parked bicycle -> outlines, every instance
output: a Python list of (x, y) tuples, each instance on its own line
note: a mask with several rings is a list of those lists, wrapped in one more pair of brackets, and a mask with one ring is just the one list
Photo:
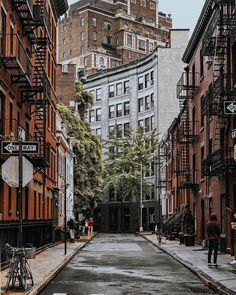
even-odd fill
[(26, 258), (28, 253), (28, 256), (32, 255), (32, 250), (33, 252), (35, 248), (16, 248), (11, 246), (7, 243), (5, 247), (6, 251), (6, 254), (11, 257), (9, 268), (7, 275), (6, 290), (7, 291), (10, 287), (13, 288), (17, 285), (25, 290), (27, 289), (28, 281), (29, 281), (32, 286), (34, 285), (33, 276), (28, 262)]

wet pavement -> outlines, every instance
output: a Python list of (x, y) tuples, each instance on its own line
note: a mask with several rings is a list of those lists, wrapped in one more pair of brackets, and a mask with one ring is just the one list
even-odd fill
[(40, 295), (62, 295), (103, 294), (128, 294), (133, 295), (150, 294), (175, 295), (206, 294), (212, 294), (195, 275), (181, 264), (159, 249), (154, 246), (142, 237), (131, 234), (98, 234), (85, 248), (75, 255), (69, 264), (58, 274)]

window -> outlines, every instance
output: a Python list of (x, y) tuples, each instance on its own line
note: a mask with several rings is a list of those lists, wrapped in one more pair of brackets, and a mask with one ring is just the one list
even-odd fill
[(105, 36), (104, 39), (104, 44), (109, 45), (111, 45), (112, 41), (112, 37), (110, 36)]
[(118, 96), (122, 94), (122, 85), (123, 84), (119, 83), (117, 84), (116, 85), (116, 96)]
[(125, 136), (128, 135), (130, 128), (130, 124), (128, 123), (124, 123), (124, 134)]
[(203, 112), (204, 106), (204, 96), (202, 96), (201, 99), (201, 123), (200, 121), (201, 125), (200, 123), (201, 127), (204, 127), (204, 116)]
[(116, 107), (116, 115), (117, 117), (121, 117), (122, 115), (122, 104), (120, 103), (121, 104), (117, 104)]
[(107, 31), (111, 31), (112, 29), (111, 23), (107, 22), (104, 22), (104, 29)]
[(125, 116), (129, 115), (129, 102), (125, 102), (124, 105), (124, 114)]
[(202, 51), (201, 49), (200, 54), (200, 76), (201, 78), (204, 74), (204, 63)]
[(149, 96), (145, 96), (145, 110), (149, 110), (150, 108), (150, 101)]
[(146, 30), (145, 37), (149, 38), (150, 34), (150, 33), (151, 32), (147, 31)]
[(80, 54), (83, 54), (84, 52), (84, 46), (81, 46), (80, 49)]
[(150, 104), (152, 110), (154, 107), (154, 94), (153, 92), (150, 96)]
[(71, 49), (69, 54), (72, 55), (72, 51)]
[(144, 103), (143, 98), (139, 98), (138, 101), (138, 112), (140, 112), (144, 111)]
[(109, 97), (114, 97), (115, 93), (114, 92), (114, 85), (110, 85), (109, 88)]
[(138, 48), (142, 50), (145, 50), (145, 44), (146, 46), (145, 41), (146, 40), (139, 39), (138, 42)]
[(97, 25), (97, 20), (94, 16), (92, 19), (92, 24), (95, 28)]
[(85, 20), (84, 17), (81, 17), (80, 22), (80, 26), (83, 27), (84, 25)]
[(96, 131), (96, 135), (101, 136), (101, 128), (97, 128)]
[(155, 3), (150, 3), (150, 9), (155, 10)]
[(105, 64), (104, 57), (100, 57), (99, 60), (99, 65), (104, 66)]
[(96, 101), (100, 101), (101, 99), (101, 88), (97, 88), (99, 89), (96, 89)]
[(138, 78), (138, 90), (142, 90), (144, 87), (143, 80), (143, 76), (142, 76)]
[(154, 116), (151, 116), (151, 130), (154, 130), (155, 129), (154, 122)]
[(150, 131), (150, 122), (149, 118), (145, 118), (145, 131), (148, 132)]
[(109, 118), (114, 118), (115, 116), (115, 106), (114, 105), (110, 105), (109, 108)]
[(140, 127), (144, 127), (144, 121), (142, 120), (138, 120), (138, 126)]
[(94, 110), (91, 110), (90, 113), (90, 123), (94, 122), (95, 121)]
[(132, 47), (132, 35), (131, 34), (127, 34), (127, 45), (128, 47)]
[(118, 124), (117, 126), (117, 130), (115, 131), (117, 131), (116, 136), (117, 138), (121, 138), (122, 136), (122, 124)]
[(146, 1), (145, 0), (141, 0), (140, 3), (141, 6), (146, 7)]
[(13, 132), (13, 103), (10, 102), (9, 107), (9, 122), (10, 120), (9, 125), (10, 132)]
[(125, 81), (124, 84), (124, 94), (129, 93), (129, 81)]
[(66, 52), (63, 52), (63, 58), (67, 57), (66, 56)]
[(153, 51), (154, 49), (154, 43), (153, 42), (149, 42), (149, 51)]
[(96, 41), (97, 39), (97, 33), (96, 32), (92, 32), (92, 40)]
[(64, 46), (66, 43), (66, 39), (64, 37), (63, 42)]
[(149, 74), (146, 74), (145, 77), (145, 88), (149, 86)]
[(153, 84), (154, 82), (154, 71), (151, 71), (150, 74), (150, 83)]
[(101, 108), (97, 108), (99, 109), (96, 109), (96, 121), (101, 121)]
[(80, 40), (83, 41), (84, 40), (84, 36), (85, 36), (84, 32), (81, 32), (80, 35)]

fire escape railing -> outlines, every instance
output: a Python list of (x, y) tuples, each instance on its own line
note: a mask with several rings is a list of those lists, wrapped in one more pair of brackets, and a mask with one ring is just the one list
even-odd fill
[(181, 122), (177, 131), (177, 142), (180, 143), (192, 143), (198, 138), (199, 132), (199, 122), (197, 121), (187, 121), (187, 120)]
[(183, 72), (177, 84), (177, 98), (180, 99), (190, 99), (194, 96), (197, 91), (199, 87), (199, 73), (191, 72)]
[(17, 84), (21, 84), (21, 86), (31, 86), (32, 80), (32, 67), (30, 57), (26, 51), (18, 35), (16, 34), (0, 34), (0, 58), (1, 64), (3, 64), (6, 69), (11, 76), (12, 84), (16, 83)]
[(208, 156), (207, 158), (202, 161), (202, 175), (205, 176), (218, 176), (225, 175), (225, 173), (235, 173), (236, 171), (236, 162), (234, 159), (234, 147), (223, 147), (209, 155)]

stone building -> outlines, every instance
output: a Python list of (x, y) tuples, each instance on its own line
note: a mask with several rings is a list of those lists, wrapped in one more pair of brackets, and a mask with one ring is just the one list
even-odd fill
[[(188, 40), (188, 30), (170, 30), (171, 47), (158, 48), (146, 57), (140, 60), (112, 69), (105, 70), (99, 73), (89, 76), (84, 84), (84, 89), (89, 91), (95, 96), (95, 102), (92, 109), (87, 115), (87, 119), (95, 133), (105, 140), (108, 136), (109, 132), (116, 123), (119, 126), (123, 134), (128, 128), (135, 129), (139, 126), (143, 126), (147, 133), (155, 129), (160, 133), (160, 138), (165, 133), (173, 119), (179, 112), (178, 102), (176, 98), (176, 86), (180, 73), (183, 71), (184, 65), (181, 61), (181, 57), (186, 47)], [(121, 223), (126, 231), (135, 231), (137, 226), (135, 220), (137, 207), (129, 202), (124, 202), (122, 211), (121, 209), (121, 202), (118, 201), (115, 193), (106, 191), (96, 216), (96, 223), (102, 231), (121, 231)], [(145, 196), (143, 212), (143, 225), (144, 229), (150, 229), (153, 225), (152, 223), (157, 215), (157, 198), (154, 188), (150, 195)], [(145, 176), (154, 186), (154, 176), (151, 172)]]
[(120, 1), (112, 0), (83, 0), (71, 5), (68, 12), (59, 24), (59, 50), (58, 57), (59, 63), (65, 64), (72, 63), (77, 64), (77, 75), (81, 78), (84, 73), (91, 74), (103, 69), (115, 67), (143, 57), (154, 51), (157, 46), (165, 47), (169, 45), (169, 31), (172, 27), (172, 20), (170, 16), (160, 12), (158, 8), (158, 1), (150, 0), (124, 0)]

